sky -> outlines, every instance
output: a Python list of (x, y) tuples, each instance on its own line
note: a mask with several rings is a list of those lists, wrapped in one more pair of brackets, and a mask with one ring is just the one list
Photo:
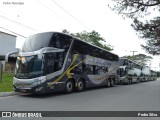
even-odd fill
[[(14, 32), (26, 37), (32, 34), (41, 33), (39, 32), (56, 31), (60, 32), (64, 29), (66, 29), (72, 33), (81, 32), (85, 30), (89, 32), (93, 30), (97, 31), (106, 41), (106, 44), (109, 44), (114, 47), (113, 53), (118, 54), (120, 57), (126, 55), (133, 55), (132, 51), (139, 51), (134, 54), (146, 54), (146, 52), (141, 48), (140, 44), (144, 44), (144, 40), (138, 38), (135, 32), (131, 26), (132, 20), (127, 18), (125, 19), (120, 15), (118, 15), (112, 11), (108, 8), (106, 0), (0, 0), (0, 26), (6, 29)], [(160, 70), (159, 67), (160, 57), (158, 56), (152, 57), (154, 58), (151, 63), (152, 70)], [(25, 39), (23, 37), (17, 36), (17, 42), (16, 47), (20, 48), (22, 46)]]

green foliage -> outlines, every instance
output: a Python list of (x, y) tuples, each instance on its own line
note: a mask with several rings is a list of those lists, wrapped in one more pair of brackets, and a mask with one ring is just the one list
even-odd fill
[(104, 38), (102, 38), (100, 34), (97, 32), (93, 30), (92, 32), (87, 32), (85, 31), (77, 33), (71, 33), (65, 29), (65, 30), (62, 31), (62, 32), (70, 35), (85, 41), (92, 44), (100, 47), (109, 51), (113, 50), (109, 44), (107, 47), (107, 45), (103, 43), (106, 42)]
[(3, 72), (2, 75), (2, 81), (0, 83), (0, 92), (8, 92), (13, 91), (13, 73), (11, 72)]
[(140, 37), (146, 39), (146, 45), (141, 45), (147, 52), (153, 55), (160, 54), (160, 46), (159, 48), (160, 42), (160, 13), (157, 17), (146, 22), (141, 22), (137, 19), (140, 17), (140, 18), (144, 18), (145, 16), (149, 15), (153, 12), (160, 12), (160, 0), (111, 0), (109, 1), (113, 1), (108, 4), (108, 5), (111, 9), (119, 14), (122, 14), (123, 18), (124, 16), (127, 17), (132, 18), (134, 22), (133, 23), (132, 25), (133, 27), (137, 32)]
[(153, 20), (148, 21), (145, 23), (141, 22), (136, 19), (134, 20), (134, 24), (132, 24), (133, 28), (138, 32), (139, 37), (140, 37), (146, 40), (146, 45), (142, 45), (143, 48), (149, 53), (154, 55), (156, 54), (160, 54), (160, 46), (159, 48), (160, 44), (160, 17), (157, 17)]
[(145, 66), (143, 65), (148, 65), (146, 64), (152, 60), (150, 59), (154, 59), (150, 56), (148, 56), (144, 54), (137, 54), (139, 55), (129, 56), (124, 56), (122, 57), (127, 58), (139, 64)]
[(119, 14), (123, 14), (121, 15), (126, 16), (132, 18), (144, 17), (145, 16), (151, 14), (151, 11), (160, 11), (160, 0), (110, 0), (108, 3), (109, 8), (111, 8), (111, 9)]

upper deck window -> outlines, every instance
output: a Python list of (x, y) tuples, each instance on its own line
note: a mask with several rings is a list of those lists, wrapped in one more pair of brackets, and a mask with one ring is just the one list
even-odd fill
[(36, 34), (31, 36), (26, 39), (22, 48), (22, 51), (26, 52), (30, 52), (40, 50), (41, 48), (48, 47), (52, 47), (68, 50), (71, 44), (72, 39), (73, 38), (69, 36), (64, 34), (51, 32), (45, 32), (47, 33), (42, 33)]
[(95, 46), (89, 44), (82, 41), (78, 40), (75, 39), (73, 47), (73, 53), (84, 54), (84, 55), (88, 55), (104, 59), (112, 61), (118, 61), (118, 56), (107, 51), (99, 48)]

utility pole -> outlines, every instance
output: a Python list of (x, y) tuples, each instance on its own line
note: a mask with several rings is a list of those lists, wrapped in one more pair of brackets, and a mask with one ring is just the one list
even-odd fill
[(139, 51), (131, 51), (129, 52), (133, 52), (133, 57), (134, 55), (134, 53)]

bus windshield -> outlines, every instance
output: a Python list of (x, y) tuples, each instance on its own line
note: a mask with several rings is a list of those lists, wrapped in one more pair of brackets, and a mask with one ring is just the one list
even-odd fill
[(121, 77), (125, 76), (125, 72), (124, 68), (119, 68), (120, 76)]
[(64, 52), (49, 52), (51, 53), (47, 53), (43, 54), (43, 58), (39, 60), (37, 55), (32, 56), (18, 57), (17, 60), (15, 73), (15, 77), (21, 79), (29, 79), (37, 77), (44, 75), (50, 74), (55, 72), (61, 70), (63, 65), (65, 56), (64, 57)]
[(20, 78), (28, 79), (31, 78), (37, 77), (42, 75), (43, 71), (42, 68), (43, 70), (42, 59), (38, 59), (38, 56), (26, 56), (24, 57), (18, 57), (17, 60), (15, 73), (15, 77)]

